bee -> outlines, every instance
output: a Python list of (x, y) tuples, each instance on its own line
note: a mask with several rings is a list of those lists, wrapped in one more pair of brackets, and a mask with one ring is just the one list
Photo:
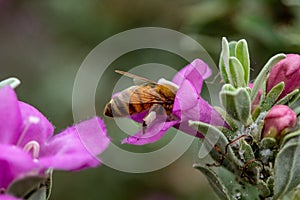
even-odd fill
[(152, 122), (156, 119), (156, 114), (166, 114), (168, 120), (174, 120), (175, 117), (172, 113), (175, 98), (178, 87), (173, 83), (164, 79), (159, 80), (159, 82), (155, 82), (151, 80), (123, 71), (117, 70), (114, 72), (124, 75), (133, 79), (135, 85), (128, 88), (118, 93), (114, 96), (106, 106), (104, 110), (104, 115), (110, 117), (121, 117), (132, 116), (132, 115), (145, 112), (146, 114), (143, 120), (143, 133), (145, 132), (145, 128)]

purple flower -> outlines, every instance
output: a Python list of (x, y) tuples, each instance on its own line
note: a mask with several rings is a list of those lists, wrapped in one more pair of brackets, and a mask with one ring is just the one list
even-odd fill
[[(208, 102), (201, 98), (200, 94), (202, 87), (203, 81), (211, 75), (211, 70), (202, 60), (197, 59), (177, 73), (170, 84), (172, 84), (178, 88), (175, 99), (172, 114), (176, 119), (169, 120), (166, 115), (157, 116), (145, 130), (144, 134), (141, 129), (138, 133), (123, 140), (122, 143), (127, 143), (137, 145), (142, 145), (154, 142), (160, 139), (170, 127), (174, 127), (180, 130), (197, 137), (203, 138), (203, 135), (187, 124), (189, 120), (199, 121), (219, 126), (226, 126), (224, 121)], [(142, 122), (144, 116), (149, 113), (146, 112), (130, 117), (137, 122)]]
[(79, 170), (90, 167), (94, 167), (100, 164), (99, 160), (96, 156), (106, 149), (109, 143), (109, 139), (106, 135), (106, 130), (103, 121), (97, 117), (82, 122), (72, 127), (68, 128), (57, 135), (53, 136), (54, 130), (53, 125), (38, 110), (26, 103), (19, 101), (14, 91), (11, 87), (7, 86), (0, 90), (0, 168), (0, 190), (5, 190), (13, 180), (19, 179), (27, 175), (43, 174), (49, 168), (64, 170)]
[(281, 138), (282, 135), (284, 135), (284, 131), (295, 126), (297, 121), (297, 117), (295, 112), (285, 105), (275, 105), (267, 114), (264, 120), (264, 124), (263, 133), (262, 137), (274, 137)]
[(283, 81), (285, 83), (285, 87), (282, 93), (278, 99), (280, 99), (289, 93), (296, 89), (300, 87), (300, 55), (296, 54), (287, 54), (285, 59), (282, 60), (277, 63), (272, 69), (269, 76), (267, 83), (267, 92), (268, 92), (277, 84)]

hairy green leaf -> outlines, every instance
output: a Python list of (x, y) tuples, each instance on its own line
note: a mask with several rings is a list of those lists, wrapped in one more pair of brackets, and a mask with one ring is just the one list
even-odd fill
[(235, 54), (237, 58), (241, 63), (243, 67), (244, 71), (244, 79), (247, 86), (249, 82), (250, 72), (250, 61), (248, 47), (247, 43), (245, 39), (241, 39), (243, 40), (239, 40), (237, 43), (235, 51)]
[(238, 59), (234, 57), (230, 57), (229, 60), (229, 70), (230, 76), (229, 74), (231, 84), (237, 88), (240, 87), (245, 87), (246, 85), (244, 77), (244, 70), (242, 65)]
[(263, 111), (267, 111), (271, 109), (275, 103), (278, 98), (281, 94), (284, 89), (284, 84), (285, 86), (284, 82), (281, 82), (279, 83), (271, 89), (267, 95), (266, 96), (263, 102), (262, 103), (262, 109)]

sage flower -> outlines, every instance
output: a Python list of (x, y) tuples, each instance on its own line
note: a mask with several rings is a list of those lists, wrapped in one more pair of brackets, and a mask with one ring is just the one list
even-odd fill
[[(166, 133), (169, 128), (174, 127), (180, 130), (196, 137), (202, 138), (204, 136), (188, 124), (189, 120), (199, 121), (219, 126), (227, 126), (223, 119), (215, 109), (205, 100), (200, 96), (201, 88), (202, 90), (203, 81), (211, 75), (211, 70), (206, 63), (199, 59), (197, 59), (179, 71), (173, 78), (172, 82), (168, 81), (168, 83), (178, 88), (173, 107), (172, 114), (174, 119), (169, 119), (166, 115), (156, 116), (155, 120), (146, 128), (144, 134), (142, 130), (132, 136), (125, 138), (121, 143), (125, 143), (137, 145), (142, 145), (154, 142), (158, 140)], [(130, 117), (137, 122), (142, 122), (144, 117), (149, 113), (145, 112)], [(162, 79), (161, 79), (158, 83), (167, 81)]]
[(79, 170), (91, 167), (95, 167), (99, 165), (100, 161), (96, 156), (106, 149), (109, 143), (109, 139), (106, 135), (106, 130), (103, 122), (100, 118), (96, 117), (82, 122), (77, 125), (70, 127), (58, 134), (54, 135), (54, 126), (49, 122), (45, 116), (32, 106), (24, 102), (18, 101), (15, 91), (9, 86), (5, 86), (0, 91), (0, 170), (0, 190), (5, 191), (9, 185), (13, 181), (20, 179), (29, 175), (35, 175), (44, 174), (47, 169), (72, 170)]

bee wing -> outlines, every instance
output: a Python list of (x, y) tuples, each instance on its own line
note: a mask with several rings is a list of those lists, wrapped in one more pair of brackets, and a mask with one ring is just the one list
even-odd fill
[(167, 100), (160, 95), (156, 92), (149, 86), (149, 88), (148, 88), (141, 86), (133, 86), (129, 88), (128, 87), (127, 91), (122, 92), (120, 96), (119, 95), (120, 100), (127, 103), (128, 104), (142, 104), (165, 103)]
[(157, 83), (153, 81), (143, 77), (127, 72), (119, 70), (115, 70), (115, 72), (131, 78), (132, 78), (136, 86), (137, 85), (157, 85)]

